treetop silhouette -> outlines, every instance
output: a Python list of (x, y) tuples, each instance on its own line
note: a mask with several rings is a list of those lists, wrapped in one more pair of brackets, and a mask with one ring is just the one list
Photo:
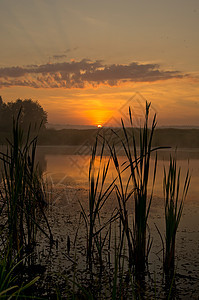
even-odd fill
[(27, 130), (31, 123), (32, 130), (37, 129), (41, 125), (41, 129), (45, 129), (45, 126), (47, 122), (47, 113), (41, 106), (36, 100), (36, 102), (31, 99), (26, 99), (24, 100), (18, 99), (14, 102), (12, 102), (4, 103), (1, 96), (0, 97), (0, 132), (10, 132), (10, 131), (12, 127), (13, 118), (15, 118), (16, 119), (18, 115), (20, 110), (21, 110), (19, 122), (20, 122), (20, 126), (25, 130)]

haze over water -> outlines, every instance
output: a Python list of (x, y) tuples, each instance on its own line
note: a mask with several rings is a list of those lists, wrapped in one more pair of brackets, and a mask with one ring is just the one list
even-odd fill
[[(51, 147), (39, 147), (37, 152), (45, 156), (46, 165), (45, 170), (46, 175), (51, 177), (55, 186), (61, 184), (63, 188), (66, 187), (79, 187), (88, 189), (88, 176), (90, 159), (90, 155), (73, 155), (72, 153), (79, 153), (80, 146), (75, 147), (65, 146), (56, 147), (55, 145)], [(198, 149), (179, 149), (176, 151), (167, 149), (169, 150), (158, 150), (158, 163), (154, 194), (155, 195), (163, 199), (163, 170), (164, 166), (168, 169), (170, 154), (177, 157), (177, 166), (181, 168), (181, 176), (182, 186), (185, 179), (185, 176), (188, 169), (190, 170), (191, 178), (191, 182), (187, 199), (187, 204), (193, 202), (199, 206), (198, 193), (199, 195), (199, 154)], [(112, 163), (110, 167), (107, 180), (107, 185), (110, 184), (117, 174)], [(121, 164), (126, 161), (126, 157), (120, 154), (119, 159)], [(152, 155), (151, 164), (151, 175), (153, 171), (154, 161), (154, 155)], [(124, 174), (124, 179), (127, 179), (129, 174), (126, 170)], [(105, 157), (108, 159), (109, 155)]]

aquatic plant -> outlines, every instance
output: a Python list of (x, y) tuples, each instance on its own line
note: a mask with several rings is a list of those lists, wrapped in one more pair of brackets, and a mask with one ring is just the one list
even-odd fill
[[(7, 140), (8, 145), (6, 153), (0, 153), (0, 159), (3, 163), (2, 180), (0, 191), (1, 200), (6, 214), (6, 226), (8, 230), (9, 249), (13, 249), (17, 253), (21, 253), (19, 256), (21, 259), (23, 251), (30, 252), (36, 244), (36, 237), (38, 229), (52, 241), (52, 235), (48, 221), (45, 215), (44, 208), (46, 204), (44, 191), (42, 185), (42, 176), (38, 166), (36, 163), (36, 156), (37, 136), (30, 140), (30, 126), (26, 137), (19, 123), (21, 111), (20, 110), (17, 119), (13, 121), (13, 125), (12, 140)], [(47, 234), (40, 224), (41, 216), (45, 220), (50, 234)]]
[(133, 136), (133, 145), (135, 161), (133, 164), (132, 157), (128, 146), (128, 158), (130, 166), (132, 182), (135, 190), (134, 194), (135, 206), (134, 218), (133, 231), (133, 238), (135, 266), (136, 272), (144, 271), (145, 265), (151, 246), (150, 235), (147, 242), (146, 234), (147, 228), (147, 223), (151, 205), (155, 180), (157, 163), (157, 153), (156, 156), (153, 172), (153, 178), (151, 190), (151, 193), (148, 197), (148, 190), (149, 174), (150, 164), (151, 152), (158, 149), (152, 149), (152, 141), (154, 132), (156, 125), (156, 116), (155, 114), (152, 123), (151, 131), (149, 133), (148, 127), (148, 123), (150, 104), (146, 102), (145, 124), (143, 130), (140, 129), (140, 151), (138, 159), (136, 145), (134, 135)]
[[(30, 281), (24, 284), (24, 283), (19, 284), (18, 281), (19, 273), (19, 269), (17, 272), (17, 269), (22, 262), (22, 260), (21, 260), (16, 263), (14, 258), (11, 262), (9, 259), (10, 255), (9, 254), (10, 249), (8, 248), (7, 248), (0, 252), (0, 299), (23, 299), (30, 298), (30, 295), (28, 289), (34, 285), (39, 279), (39, 275)], [(26, 291), (26, 295), (25, 297), (25, 293)], [(9, 260), (9, 265), (8, 263)]]
[(175, 246), (177, 230), (182, 216), (183, 207), (186, 196), (189, 188), (190, 180), (189, 170), (187, 171), (181, 197), (181, 200), (179, 195), (180, 191), (180, 182), (181, 168), (177, 169), (177, 165), (176, 160), (170, 157), (170, 161), (168, 173), (166, 171), (165, 166), (164, 169), (163, 190), (164, 194), (165, 221), (166, 232), (165, 235), (165, 251), (163, 252), (164, 268), (165, 274), (167, 275), (171, 274), (173, 276), (174, 271), (175, 253)]
[[(114, 145), (110, 147), (113, 160), (118, 174), (119, 182), (119, 187), (115, 184), (119, 206), (120, 215), (128, 243), (129, 251), (129, 260), (130, 266), (134, 265), (137, 273), (143, 272), (145, 268), (145, 264), (151, 247), (150, 235), (147, 241), (147, 222), (151, 205), (155, 180), (157, 163), (157, 154), (156, 157), (153, 172), (153, 178), (151, 192), (148, 198), (148, 187), (150, 164), (151, 153), (161, 148), (162, 147), (152, 148), (152, 143), (154, 132), (156, 125), (156, 115), (154, 115), (150, 131), (148, 126), (149, 118), (150, 103), (146, 102), (146, 106), (144, 127), (139, 129), (133, 127), (133, 125), (131, 109), (129, 107), (129, 116), (132, 129), (131, 131), (126, 129), (122, 119), (123, 138), (119, 137), (126, 156), (127, 160), (123, 165), (123, 169), (119, 170), (119, 163)], [(130, 225), (128, 219), (127, 202), (131, 195), (133, 196), (135, 205), (134, 206), (134, 210), (133, 229)], [(128, 178), (127, 182), (123, 183), (121, 174), (126, 170), (130, 170), (130, 174)], [(139, 147), (136, 141), (135, 134), (135, 130), (139, 132)], [(130, 192), (128, 192), (131, 181), (132, 185)], [(124, 191), (124, 186), (126, 187)]]
[[(73, 263), (72, 274), (67, 270), (64, 274), (67, 278), (68, 286), (66, 290), (58, 283), (57, 288), (57, 299), (67, 298), (72, 299), (102, 299), (104, 295), (112, 299), (123, 299), (128, 298), (139, 299), (158, 298), (156, 289), (148, 291), (142, 275), (144, 274), (146, 264), (152, 243), (148, 229), (148, 219), (152, 202), (157, 166), (157, 154), (151, 172), (151, 153), (163, 147), (153, 148), (152, 144), (156, 123), (156, 115), (152, 121), (153, 125), (149, 126), (149, 119), (150, 103), (146, 103), (145, 119), (143, 128), (133, 128), (133, 116), (130, 108), (129, 115), (132, 128), (126, 128), (122, 119), (122, 130), (114, 133), (114, 141), (119, 138), (126, 156), (125, 162), (121, 165), (117, 151), (117, 147), (108, 143), (110, 155), (105, 157), (106, 138), (98, 135), (92, 150), (89, 169), (89, 191), (87, 208), (81, 202), (81, 212), (86, 225), (86, 241), (87, 259), (86, 270), (78, 270), (78, 258), (76, 254), (78, 239), (77, 234), (72, 248), (69, 236), (65, 245), (66, 257)], [(17, 296), (21, 288), (15, 280), (17, 272), (13, 260), (13, 253), (18, 253), (19, 264), (24, 252), (31, 252), (37, 242), (37, 232), (40, 231), (52, 241), (52, 233), (45, 212), (47, 194), (43, 185), (43, 179), (36, 162), (36, 153), (37, 137), (30, 139), (30, 129), (26, 137), (20, 127), (18, 118), (13, 124), (13, 140), (8, 141), (7, 153), (0, 153), (0, 157), (3, 163), (3, 179), (0, 191), (1, 201), (0, 213), (6, 212), (6, 222), (3, 227), (7, 228), (8, 246), (12, 251), (2, 254), (2, 260), (0, 264), (0, 285), (2, 282), (2, 290), (0, 290), (0, 297)], [(176, 162), (171, 159), (168, 175), (164, 168), (165, 217), (166, 229), (164, 259), (165, 274), (174, 269), (175, 245), (176, 232), (182, 215), (183, 204), (187, 194), (190, 180), (188, 171), (185, 181), (182, 199), (179, 203), (180, 181), (180, 170), (177, 171)], [(116, 198), (119, 206), (111, 213), (108, 221), (104, 222), (103, 208), (110, 199), (112, 192)], [(107, 177), (112, 161), (115, 167), (116, 175), (111, 184), (107, 185)], [(173, 280), (169, 286), (168, 300), (171, 294)], [(75, 257), (72, 261), (70, 254), (75, 250)], [(115, 244), (113, 245), (112, 236), (115, 232)], [(40, 223), (41, 215), (46, 224)], [(38, 279), (37, 277), (28, 284), (34, 283)], [(132, 211), (128, 205), (131, 200)], [(83, 280), (80, 273), (86, 276)], [(44, 226), (48, 228), (48, 231), (44, 230)], [(122, 131), (122, 137), (118, 136)], [(88, 279), (89, 274), (93, 275)]]
[[(87, 230), (87, 257), (89, 264), (91, 270), (92, 268), (93, 255), (94, 249), (94, 244), (97, 250), (100, 264), (102, 267), (102, 251), (108, 234), (108, 230), (104, 236), (102, 236), (102, 231), (106, 226), (102, 225), (100, 219), (100, 211), (104, 205), (106, 201), (112, 192), (114, 188), (114, 182), (106, 188), (105, 183), (109, 167), (110, 161), (110, 157), (107, 162), (108, 163), (104, 163), (103, 158), (105, 142), (101, 145), (101, 149), (98, 168), (96, 168), (96, 155), (98, 143), (98, 137), (97, 137), (94, 145), (92, 150), (92, 154), (90, 162), (89, 173), (89, 193), (88, 212), (88, 216), (87, 214), (81, 203), (80, 203)], [(115, 219), (114, 217), (106, 224), (106, 225)]]

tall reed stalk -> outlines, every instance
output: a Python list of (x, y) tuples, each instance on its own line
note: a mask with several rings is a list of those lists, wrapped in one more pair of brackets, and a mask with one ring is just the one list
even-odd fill
[[(121, 243), (120, 244), (120, 249), (119, 253), (123, 252), (122, 251), (124, 240), (124, 236), (126, 236), (128, 246), (129, 258), (129, 263), (131, 267), (133, 263), (133, 251), (132, 236), (132, 232), (130, 228), (129, 219), (129, 215), (127, 206), (127, 202), (130, 198), (135, 190), (133, 189), (130, 191), (128, 190), (130, 182), (130, 180), (129, 179), (126, 185), (126, 187), (124, 184), (120, 167), (115, 147), (114, 146), (110, 148), (111, 155), (117, 172), (117, 174), (118, 184), (115, 183), (116, 196), (117, 196), (118, 204), (119, 215), (122, 226), (123, 227), (122, 232), (120, 232)], [(120, 260), (120, 254), (119, 256), (119, 262)]]
[(105, 188), (105, 183), (110, 163), (110, 157), (104, 165), (103, 159), (104, 149), (105, 143), (103, 142), (99, 159), (99, 164), (96, 168), (96, 161), (98, 142), (98, 136), (97, 138), (94, 147), (93, 147), (89, 170), (89, 198), (88, 215), (83, 207), (80, 202), (82, 210), (83, 216), (86, 223), (87, 231), (87, 257), (89, 264), (90, 269), (92, 269), (92, 265), (94, 249), (95, 244), (98, 254), (100, 264), (102, 264), (102, 252), (108, 232), (102, 237), (102, 229), (106, 227), (101, 224), (100, 215), (100, 211), (104, 205), (106, 201), (112, 192), (114, 188), (113, 182), (108, 188)]
[(177, 169), (176, 160), (170, 157), (170, 163), (168, 173), (167, 173), (165, 167), (164, 170), (163, 189), (164, 195), (165, 217), (166, 234), (165, 237), (165, 250), (163, 254), (164, 264), (164, 270), (166, 275), (173, 275), (175, 263), (175, 246), (177, 230), (182, 216), (183, 207), (185, 198), (186, 198), (190, 182), (189, 169), (187, 172), (181, 197), (181, 200), (179, 195), (180, 191), (180, 180), (181, 168)]
[[(153, 177), (151, 193), (148, 197), (148, 186), (150, 166), (151, 152), (155, 150), (152, 147), (152, 141), (154, 132), (156, 125), (156, 114), (153, 119), (150, 132), (148, 128), (149, 115), (150, 103), (146, 103), (145, 123), (142, 131), (140, 128), (140, 151), (138, 159), (136, 145), (134, 135), (133, 136), (133, 143), (135, 162), (136, 163), (132, 164), (132, 158), (129, 151), (128, 159), (130, 164), (131, 176), (133, 184), (135, 190), (134, 194), (135, 206), (134, 218), (133, 231), (133, 238), (134, 252), (135, 266), (136, 272), (143, 272), (145, 268), (145, 264), (150, 250), (151, 244), (150, 236), (147, 241), (146, 233), (147, 229), (147, 223), (151, 205), (155, 180), (157, 163), (157, 155), (156, 155), (154, 167), (153, 172)], [(131, 121), (133, 119), (130, 117)]]
[[(111, 152), (118, 175), (119, 181), (119, 187), (116, 185), (117, 196), (119, 205), (120, 215), (129, 246), (129, 262), (131, 266), (134, 264), (136, 272), (143, 272), (145, 268), (145, 264), (150, 250), (151, 244), (150, 238), (147, 239), (146, 233), (147, 229), (147, 222), (150, 210), (155, 180), (157, 163), (157, 154), (156, 157), (153, 169), (153, 177), (151, 193), (148, 197), (148, 186), (151, 154), (151, 153), (161, 148), (152, 148), (152, 143), (154, 132), (156, 125), (156, 115), (154, 115), (151, 128), (148, 127), (150, 104), (146, 102), (146, 106), (144, 127), (139, 129), (133, 128), (131, 109), (129, 107), (129, 115), (132, 128), (131, 132), (125, 128), (123, 121), (122, 122), (123, 133), (124, 137), (120, 138), (127, 160), (123, 165), (123, 171), (119, 170), (119, 164), (114, 145), (112, 148)], [(133, 194), (135, 204), (134, 209), (134, 213), (133, 228), (131, 228), (128, 219), (127, 201), (131, 196)], [(123, 183), (121, 173), (127, 170), (130, 170), (130, 174), (126, 183)], [(139, 147), (136, 141), (135, 130), (139, 130)], [(131, 192), (128, 192), (130, 182), (132, 182)], [(124, 185), (126, 186), (124, 191)]]
[[(36, 243), (36, 237), (38, 229), (41, 231), (52, 240), (52, 236), (48, 222), (44, 212), (45, 200), (41, 182), (42, 182), (42, 177), (35, 160), (36, 155), (37, 137), (30, 139), (30, 126), (26, 137), (24, 134), (19, 123), (20, 111), (17, 118), (17, 119), (13, 121), (13, 139), (8, 141), (7, 153), (0, 153), (0, 158), (3, 163), (2, 185), (0, 193), (4, 203), (7, 217), (8, 234), (9, 244), (9, 249), (15, 249), (19, 253), (23, 248), (23, 251), (31, 251), (34, 247)], [(46, 232), (39, 224), (41, 217), (44, 217), (49, 230), (49, 236)]]

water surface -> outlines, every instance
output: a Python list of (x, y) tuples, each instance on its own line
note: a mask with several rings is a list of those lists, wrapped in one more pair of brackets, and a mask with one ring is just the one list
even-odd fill
[[(187, 198), (184, 204), (184, 209), (177, 235), (176, 246), (176, 255), (177, 268), (176, 281), (180, 295), (180, 299), (198, 299), (199, 295), (199, 222), (199, 149), (179, 149), (176, 154), (175, 150), (158, 151), (158, 163), (154, 193), (149, 218), (150, 233), (153, 240), (152, 248), (150, 253), (149, 260), (150, 270), (156, 274), (157, 285), (161, 286), (162, 274), (162, 246), (161, 241), (156, 229), (156, 225), (164, 236), (165, 231), (164, 216), (163, 181), (163, 168), (168, 169), (169, 163), (170, 155), (177, 157), (177, 163), (181, 170), (181, 185), (182, 187), (188, 167), (191, 175), (191, 182)], [(79, 228), (80, 207), (79, 200), (85, 209), (88, 207), (88, 187), (89, 189), (88, 175), (90, 156), (90, 147), (75, 147), (63, 146), (61, 147), (38, 147), (38, 158), (45, 173), (52, 185), (52, 191), (54, 207), (53, 212), (49, 214), (49, 218), (55, 238), (59, 239), (59, 251), (52, 252), (53, 262), (51, 271), (64, 271), (70, 268), (70, 262), (66, 259), (65, 255), (67, 239), (68, 234), (73, 239), (76, 233), (77, 228), (79, 227), (77, 251), (79, 256), (78, 265), (80, 269), (85, 259), (85, 241), (84, 221)], [(107, 202), (103, 212), (103, 220), (108, 220), (112, 212), (117, 205), (117, 200), (113, 194)], [(108, 186), (116, 176), (115, 167), (110, 163), (109, 173), (106, 184)], [(126, 159), (121, 149), (118, 149), (120, 164), (124, 163)], [(122, 174), (124, 185), (128, 178), (129, 173), (128, 170)], [(151, 177), (152, 178), (155, 155), (152, 155), (151, 164)], [(133, 215), (133, 203), (131, 203), (129, 213), (130, 221)], [(105, 164), (109, 158), (108, 150), (104, 159)], [(99, 155), (96, 160), (96, 171), (99, 166)], [(149, 193), (151, 187), (151, 178), (149, 183)]]

